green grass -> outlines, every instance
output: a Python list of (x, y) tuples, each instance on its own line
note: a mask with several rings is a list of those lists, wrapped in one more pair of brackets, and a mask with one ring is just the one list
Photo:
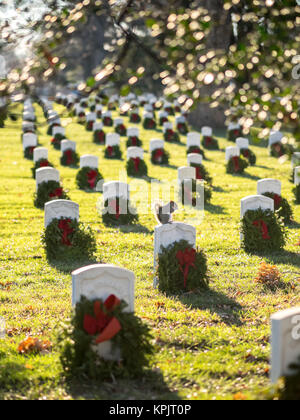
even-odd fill
[[(60, 153), (50, 146), (50, 137), (46, 135), (46, 125), (42, 126), (39, 133), (40, 144), (49, 148), (49, 159), (60, 171), (63, 184), (73, 201), (79, 203), (81, 221), (91, 224), (97, 238), (97, 261), (121, 266), (134, 271), (136, 278), (136, 314), (151, 326), (157, 349), (152, 361), (152, 371), (141, 380), (127, 382), (121, 381), (100, 384), (92, 383), (66, 383), (62, 375), (55, 339), (58, 324), (71, 313), (71, 282), (70, 267), (49, 265), (39, 240), (43, 229), (43, 212), (33, 207), (34, 180), (31, 175), (32, 162), (23, 159), (21, 139), (21, 120), (0, 130), (0, 228), (1, 232), (0, 251), (0, 316), (6, 320), (7, 337), (0, 341), (0, 399), (88, 399), (92, 398), (107, 399), (231, 399), (240, 392), (249, 397), (260, 394), (269, 384), (268, 374), (270, 351), (270, 314), (299, 304), (299, 247), (295, 246), (299, 239), (299, 225), (291, 226), (288, 231), (288, 244), (283, 252), (264, 257), (247, 255), (240, 247), (239, 232), (240, 201), (244, 196), (256, 194), (256, 180), (267, 177), (283, 180), (283, 196), (293, 204), (295, 219), (300, 222), (300, 207), (295, 205), (290, 181), (290, 161), (283, 164), (268, 156), (267, 148), (252, 147), (258, 158), (257, 166), (247, 169), (245, 176), (226, 175), (223, 149), (229, 144), (222, 136), (224, 132), (217, 132), (222, 151), (207, 151), (205, 165), (213, 177), (214, 189), (211, 205), (206, 206), (204, 221), (197, 226), (197, 245), (206, 251), (210, 274), (210, 290), (201, 294), (186, 294), (176, 297), (166, 297), (152, 287), (153, 233), (156, 223), (152, 215), (141, 215), (138, 227), (119, 229), (105, 227), (96, 209), (100, 193), (86, 193), (77, 189), (75, 182), (77, 170), (63, 167), (59, 163)], [(106, 180), (118, 179), (120, 167), (125, 169), (125, 161), (112, 161), (103, 159), (103, 147), (92, 143), (92, 134), (74, 122), (67, 127), (67, 138), (77, 141), (79, 154), (97, 154), (100, 158), (100, 170)], [(169, 167), (151, 166), (149, 152), (145, 157), (151, 177), (163, 180), (177, 180), (177, 167), (186, 165), (185, 145), (166, 145), (171, 157)], [(276, 264), (282, 272), (286, 287), (275, 292), (269, 291), (254, 281), (261, 260)], [(17, 353), (18, 344), (28, 335), (51, 340), (54, 344), (50, 355), (22, 356)], [(144, 147), (147, 151), (150, 138), (162, 138), (162, 133), (144, 131), (140, 125)], [(41, 110), (37, 105), (36, 110), (39, 123), (45, 123)], [(185, 220), (185, 214), (177, 214), (176, 220)], [(123, 158), (125, 158), (125, 141), (122, 137)]]

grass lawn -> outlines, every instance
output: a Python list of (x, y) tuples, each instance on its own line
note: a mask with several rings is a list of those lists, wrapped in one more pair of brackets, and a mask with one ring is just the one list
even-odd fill
[[(270, 316), (275, 312), (300, 304), (299, 290), (300, 266), (299, 249), (296, 245), (300, 235), (298, 223), (288, 228), (288, 242), (283, 252), (264, 257), (246, 254), (240, 247), (239, 231), (240, 213), (240, 199), (256, 193), (256, 182), (262, 178), (277, 178), (283, 181), (283, 196), (293, 204), (295, 220), (300, 223), (300, 207), (294, 205), (293, 186), (289, 180), (291, 172), (290, 161), (282, 164), (269, 156), (266, 148), (252, 147), (258, 158), (257, 166), (248, 168), (244, 176), (226, 175), (224, 148), (231, 144), (224, 139), (224, 132), (218, 133), (222, 151), (207, 151), (205, 165), (213, 179), (214, 188), (211, 205), (206, 205), (204, 221), (197, 226), (197, 245), (206, 251), (210, 274), (210, 290), (199, 294), (192, 293), (174, 297), (167, 297), (153, 288), (153, 231), (156, 224), (153, 216), (140, 215), (139, 227), (115, 229), (104, 226), (96, 208), (100, 193), (86, 193), (77, 189), (75, 181), (77, 170), (63, 167), (59, 163), (60, 153), (50, 146), (51, 137), (46, 134), (47, 126), (40, 107), (36, 106), (38, 122), (44, 124), (39, 130), (39, 143), (49, 149), (49, 160), (60, 170), (63, 186), (69, 190), (70, 198), (79, 204), (81, 221), (90, 224), (97, 237), (97, 261), (121, 266), (133, 271), (136, 276), (136, 313), (151, 327), (155, 341), (156, 351), (152, 361), (152, 371), (137, 381), (113, 381), (109, 383), (67, 383), (62, 375), (55, 339), (58, 324), (69, 316), (71, 308), (71, 269), (78, 267), (52, 266), (48, 264), (39, 238), (43, 230), (44, 213), (33, 206), (35, 183), (31, 173), (32, 162), (24, 159), (21, 140), (21, 121), (7, 124), (7, 128), (0, 130), (0, 316), (6, 320), (7, 336), (0, 343), (0, 399), (7, 399), (187, 399), (233, 399), (240, 393), (249, 398), (260, 394), (269, 384), (268, 374), (270, 353)], [(100, 159), (100, 170), (106, 180), (118, 179), (120, 167), (125, 169), (125, 138), (122, 138), (123, 162), (103, 159), (103, 147), (92, 143), (92, 133), (87, 132), (84, 127), (73, 122), (67, 128), (67, 138), (76, 141), (78, 154), (97, 154)], [(177, 168), (186, 165), (186, 145), (165, 144), (171, 156), (169, 167), (152, 166), (150, 162), (149, 143), (150, 138), (162, 138), (162, 133), (145, 131), (140, 127), (150, 177), (162, 180), (177, 180)], [(263, 260), (276, 264), (282, 273), (286, 287), (272, 292), (254, 282), (260, 264)], [(53, 351), (47, 355), (23, 356), (17, 353), (18, 344), (28, 335), (53, 341)], [(177, 214), (175, 220), (184, 220), (184, 214)], [(126, 126), (131, 125), (125, 117)], [(64, 108), (55, 106), (60, 111)]]

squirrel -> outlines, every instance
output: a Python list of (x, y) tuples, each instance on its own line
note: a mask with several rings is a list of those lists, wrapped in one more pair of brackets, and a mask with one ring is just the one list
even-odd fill
[(173, 222), (173, 213), (178, 210), (178, 205), (173, 201), (171, 201), (171, 202), (165, 205), (161, 202), (155, 202), (153, 208), (154, 215), (159, 224), (169, 224)]

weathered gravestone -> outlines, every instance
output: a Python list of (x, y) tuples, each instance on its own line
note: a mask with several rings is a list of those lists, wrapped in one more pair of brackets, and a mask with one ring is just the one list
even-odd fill
[(37, 135), (32, 133), (25, 133), (23, 136), (23, 150), (24, 150), (29, 147), (36, 147), (37, 145)]
[(198, 165), (203, 163), (203, 155), (195, 153), (192, 153), (187, 155), (187, 160), (189, 165), (194, 164)]
[(88, 167), (98, 169), (99, 163), (99, 159), (97, 156), (91, 155), (84, 155), (80, 157), (80, 168)]
[(199, 133), (193, 132), (191, 132), (187, 134), (187, 148), (189, 149), (191, 147), (198, 147), (200, 148), (201, 137)]
[(240, 137), (239, 138), (238, 137), (236, 141), (236, 145), (240, 150), (243, 149), (249, 149), (249, 140), (246, 138)]
[(54, 168), (50, 167), (44, 167), (36, 170), (36, 191), (37, 191), (40, 184), (44, 182), (53, 181), (60, 182), (60, 174), (58, 170)]
[(142, 148), (138, 147), (129, 147), (127, 150), (127, 160), (128, 160), (132, 158), (138, 158), (142, 160), (144, 159), (144, 152)]
[(106, 146), (109, 147), (119, 146), (120, 144), (120, 135), (116, 133), (108, 133), (106, 136)]
[(264, 179), (257, 182), (257, 193), (258, 195), (262, 195), (268, 193), (272, 193), (281, 196), (282, 185), (281, 181), (273, 179)]
[(34, 149), (33, 154), (33, 161), (36, 162), (37, 162), (42, 159), (48, 160), (48, 149), (43, 147), (38, 147)]
[(70, 219), (79, 221), (79, 205), (76, 203), (69, 200), (53, 200), (45, 204), (45, 213), (44, 218), (45, 228), (47, 228), (50, 223), (55, 219), (59, 219), (63, 218), (66, 219)]
[(230, 159), (234, 157), (239, 157), (240, 155), (240, 151), (238, 147), (234, 146), (229, 146), (231, 147), (227, 147), (225, 153), (225, 159), (228, 163)]

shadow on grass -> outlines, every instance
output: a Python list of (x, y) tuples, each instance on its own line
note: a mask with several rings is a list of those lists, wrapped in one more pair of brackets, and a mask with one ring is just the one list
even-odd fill
[(252, 175), (248, 173), (245, 173), (241, 175), (241, 178), (245, 178), (257, 181), (261, 179), (262, 178), (254, 175)]
[(193, 309), (208, 310), (211, 314), (215, 314), (219, 316), (226, 325), (242, 326), (243, 324), (240, 317), (240, 313), (243, 309), (242, 306), (233, 299), (220, 292), (218, 292), (212, 289), (209, 289), (202, 291), (198, 294), (184, 294), (179, 296), (179, 300), (187, 307)]
[(225, 212), (225, 207), (217, 205), (211, 204), (205, 204), (205, 211), (207, 211), (213, 214), (227, 214), (226, 210)]
[(300, 255), (299, 253), (282, 250), (284, 251), (279, 251), (275, 253), (269, 254), (259, 254), (259, 256), (261, 256), (265, 258), (268, 262), (271, 262), (276, 265), (279, 264), (292, 265), (296, 267), (300, 267)]
[(179, 400), (181, 399), (176, 391), (171, 390), (167, 383), (166, 383), (162, 374), (159, 370), (153, 370), (151, 371), (145, 371), (142, 377), (135, 379), (120, 379), (109, 381), (91, 381), (73, 380), (66, 383), (67, 392), (76, 400), (78, 399), (119, 400)]
[(119, 226), (120, 231), (123, 233), (139, 233), (152, 234), (153, 232), (154, 231), (150, 232), (148, 228), (140, 224), (136, 224), (132, 225), (127, 225)]
[(294, 220), (292, 221), (288, 224), (287, 225), (288, 228), (293, 229), (299, 229), (300, 227), (300, 223), (299, 223)]
[(221, 193), (228, 193), (228, 191), (219, 186), (213, 186), (213, 191)]
[(101, 261), (97, 261), (96, 257), (95, 259), (85, 260), (78, 260), (74, 261), (68, 260), (48, 260), (49, 265), (54, 268), (58, 271), (63, 273), (66, 274), (73, 272), (74, 270), (90, 265), (103, 263)]

